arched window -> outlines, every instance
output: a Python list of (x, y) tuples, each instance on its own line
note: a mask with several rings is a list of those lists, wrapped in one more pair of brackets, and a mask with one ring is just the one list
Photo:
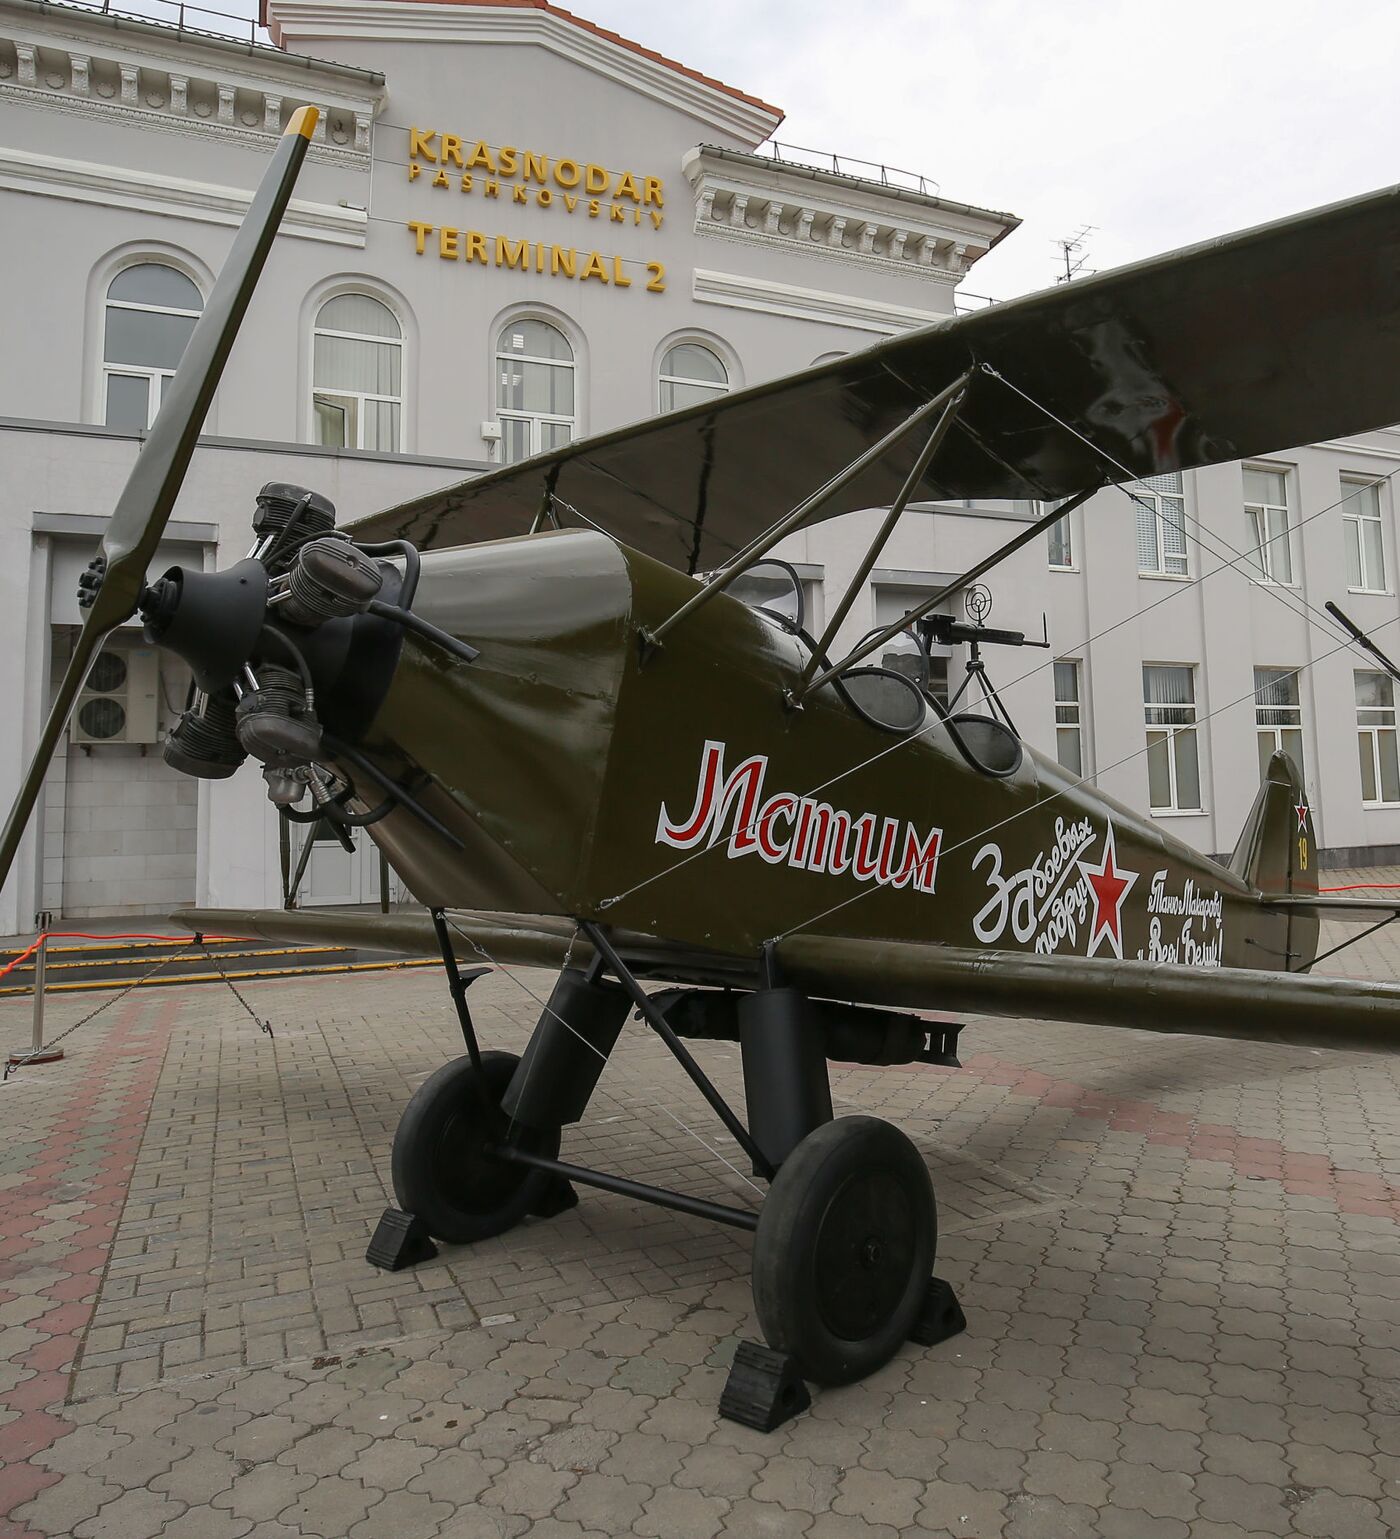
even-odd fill
[(104, 421), (111, 427), (145, 429), (151, 426), (203, 306), (202, 295), (193, 281), (178, 270), (162, 263), (149, 262), (127, 267), (113, 277), (107, 292), (104, 336), (103, 371)]
[(503, 463), (511, 464), (572, 441), (576, 424), (575, 356), (568, 340), (557, 328), (541, 320), (524, 318), (509, 322), (500, 333), (496, 344), (496, 406), (502, 433)]
[(697, 343), (685, 342), (671, 346), (662, 359), (659, 377), (659, 410), (663, 413), (704, 402), (726, 394), (729, 388), (728, 373), (722, 360), (709, 348)]
[(390, 309), (380, 301), (363, 293), (346, 293), (327, 300), (318, 311), (314, 333), (312, 381), (316, 442), (326, 446), (393, 452), (401, 450), (403, 340), (400, 324)]

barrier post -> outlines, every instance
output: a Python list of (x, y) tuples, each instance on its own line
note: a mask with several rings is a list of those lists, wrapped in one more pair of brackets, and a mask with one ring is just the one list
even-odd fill
[(64, 1050), (60, 1047), (44, 1048), (45, 987), (48, 932), (53, 919), (52, 912), (44, 911), (36, 915), (36, 925), (39, 931), (34, 958), (32, 1037), (31, 1049), (27, 1052), (10, 1054), (10, 1062), (29, 1064), (58, 1061), (64, 1057)]

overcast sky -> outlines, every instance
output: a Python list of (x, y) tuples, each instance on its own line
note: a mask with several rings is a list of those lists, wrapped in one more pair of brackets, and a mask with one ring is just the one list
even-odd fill
[[(1390, 0), (1197, 0), (903, 0), (569, 0), (573, 11), (787, 110), (779, 140), (889, 164), (933, 177), (946, 197), (1020, 215), (1024, 225), (973, 270), (966, 288), (1004, 299), (1053, 281), (1059, 258), (1054, 242), (1089, 224), (1088, 264), (1097, 270), (1400, 181), (1394, 67), (1400, 48), (1400, 6)], [(254, 14), (255, 0), (206, 0), (212, 6)]]

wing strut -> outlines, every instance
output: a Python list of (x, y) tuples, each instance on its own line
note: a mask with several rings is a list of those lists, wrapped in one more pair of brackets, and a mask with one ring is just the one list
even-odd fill
[(872, 634), (842, 661), (828, 668), (810, 682), (795, 698), (797, 704), (823, 685), (839, 677), (881, 647), (892, 637), (921, 618), (1067, 515), (1098, 491), (1101, 483), (1096, 483), (1046, 512), (1043, 516), (897, 620)]
[(643, 631), (643, 639), (650, 647), (660, 646), (665, 635), (680, 621), (728, 586), (761, 559), (780, 541), (798, 528), (822, 505), (837, 495), (908, 433), (965, 392), (972, 376), (965, 372), (956, 381), (921, 405), (891, 431), (852, 461), (738, 554), (703, 587), (652, 631)]
[(827, 652), (884, 547), (956, 419), (966, 398), (966, 384), (949, 400), (935, 423), (924, 448), (916, 459), (887, 514), (835, 609), (816, 647), (812, 652), (794, 691), (790, 692), (791, 701), (797, 705), (806, 696), (808, 684)]

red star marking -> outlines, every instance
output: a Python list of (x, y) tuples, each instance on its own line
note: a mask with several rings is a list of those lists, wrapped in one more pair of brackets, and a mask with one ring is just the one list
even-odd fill
[(1110, 820), (1106, 832), (1102, 860), (1098, 868), (1081, 859), (1079, 867), (1088, 883), (1094, 907), (1087, 951), (1088, 956), (1094, 955), (1103, 936), (1107, 935), (1114, 954), (1122, 959), (1121, 909), (1124, 899), (1137, 881), (1137, 874), (1117, 867), (1114, 829)]
[(1296, 805), (1294, 809), (1298, 818), (1298, 832), (1305, 832), (1309, 810), (1308, 804), (1304, 801)]

